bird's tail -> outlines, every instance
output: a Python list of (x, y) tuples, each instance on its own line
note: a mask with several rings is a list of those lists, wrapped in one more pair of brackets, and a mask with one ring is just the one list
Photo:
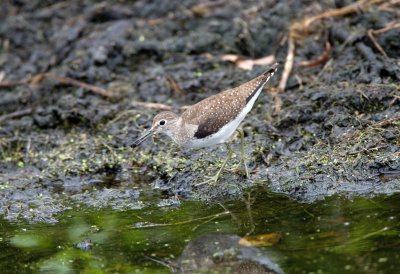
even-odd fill
[(263, 73), (263, 75), (269, 78), (270, 77), (276, 72), (279, 65), (279, 63), (277, 62), (275, 63), (267, 70)]

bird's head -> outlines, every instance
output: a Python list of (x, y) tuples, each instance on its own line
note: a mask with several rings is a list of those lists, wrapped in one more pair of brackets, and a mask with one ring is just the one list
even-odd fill
[(174, 113), (170, 111), (165, 111), (156, 115), (153, 120), (152, 127), (141, 135), (140, 137), (135, 140), (131, 146), (135, 147), (139, 145), (147, 139), (154, 134), (159, 133), (164, 133), (168, 135), (169, 136), (171, 136), (171, 133), (175, 127), (177, 122), (178, 122), (179, 116)]

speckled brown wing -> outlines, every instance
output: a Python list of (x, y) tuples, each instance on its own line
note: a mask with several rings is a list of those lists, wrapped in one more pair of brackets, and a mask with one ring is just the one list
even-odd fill
[(197, 125), (199, 125), (194, 135), (195, 138), (200, 139), (205, 138), (215, 133), (226, 124), (240, 113), (244, 100), (236, 97), (230, 92), (234, 90), (228, 90), (226, 94), (223, 96), (219, 94), (208, 98), (191, 107), (190, 109), (183, 113), (182, 117), (187, 123)]
[(205, 99), (194, 105), (182, 114), (182, 117), (185, 122), (189, 124), (198, 125), (197, 131), (195, 132), (194, 137), (198, 139), (205, 138), (217, 132), (226, 124), (238, 116), (244, 107), (263, 85), (266, 83), (276, 70), (276, 65), (263, 74), (252, 80), (236, 88), (227, 90), (218, 94)]

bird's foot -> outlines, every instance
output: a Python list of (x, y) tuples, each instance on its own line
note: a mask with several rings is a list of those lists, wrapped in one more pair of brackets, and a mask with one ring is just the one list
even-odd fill
[(249, 170), (247, 164), (245, 160), (242, 160), (240, 164), (242, 168), (242, 171), (245, 177), (248, 179), (250, 178), (250, 175)]
[(232, 168), (226, 169), (228, 171), (237, 173), (249, 179), (250, 177), (249, 168), (248, 170), (247, 161), (251, 158), (246, 157), (245, 155), (241, 155), (239, 163), (235, 164)]
[(220, 172), (219, 172), (213, 176), (205, 176), (206, 180), (195, 185), (196, 186), (198, 186), (206, 184), (211, 185), (215, 185), (217, 182), (220, 176)]
[(241, 159), (240, 163), (237, 164), (232, 167), (233, 168), (225, 169), (228, 171), (237, 173), (247, 178), (248, 180), (250, 177), (250, 175), (248, 167), (246, 161), (243, 160), (243, 162)]
[(210, 177), (204, 176), (208, 179), (203, 182), (196, 184), (196, 186), (202, 185), (204, 184), (215, 185), (217, 182), (219, 178), (222, 173), (226, 168), (227, 162), (231, 159), (233, 152), (229, 147), (228, 143), (227, 145), (228, 149), (228, 154), (225, 160), (218, 171), (214, 176)]

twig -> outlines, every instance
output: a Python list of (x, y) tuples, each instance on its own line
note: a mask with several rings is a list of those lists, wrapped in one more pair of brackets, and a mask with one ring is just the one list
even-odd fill
[(254, 220), (253, 218), (252, 211), (251, 207), (255, 200), (255, 198), (252, 198), (250, 193), (247, 193), (247, 199), (243, 198), (242, 201), (245, 203), (247, 212), (249, 219), (250, 229), (246, 234), (247, 236), (252, 234), (254, 232), (255, 228)]
[(166, 75), (166, 79), (170, 87), (174, 94), (175, 95), (179, 95), (183, 94), (183, 90), (182, 89), (175, 79), (173, 79), (170, 75)]
[(387, 56), (387, 54), (382, 47), (377, 41), (373, 33), (373, 30), (371, 29), (367, 31), (369, 37), (375, 47), (382, 55)]
[(83, 82), (72, 78), (59, 76), (51, 73), (46, 73), (45, 76), (50, 79), (52, 79), (62, 84), (77, 86), (91, 91), (92, 92), (98, 95), (109, 98), (115, 98), (119, 97), (118, 95), (108, 90), (89, 84)]
[(385, 27), (377, 30), (373, 30), (373, 33), (376, 34), (380, 34), (391, 30), (396, 28), (400, 28), (400, 21), (393, 21), (389, 23), (388, 23)]
[(374, 123), (371, 125), (368, 126), (372, 128), (386, 127), (391, 125), (395, 125), (400, 122), (400, 118), (390, 118), (392, 119), (388, 119), (375, 123)]
[(0, 87), (12, 87), (20, 85), (38, 85), (45, 78), (51, 79), (57, 82), (62, 84), (76, 86), (89, 90), (94, 93), (101, 96), (109, 98), (118, 98), (119, 95), (109, 90), (86, 83), (72, 78), (59, 76), (52, 73), (47, 73), (43, 74), (37, 74), (31, 77), (25, 79), (13, 81), (0, 81)]
[(330, 45), (329, 41), (326, 41), (325, 46), (325, 50), (323, 54), (319, 57), (318, 58), (313, 60), (303, 61), (300, 64), (300, 66), (307, 67), (312, 67), (317, 66), (326, 62), (327, 61), (332, 50), (331, 43)]
[[(342, 8), (330, 10), (314, 16), (306, 18), (299, 22), (294, 23), (290, 28), (289, 35), (289, 46), (284, 69), (281, 80), (279, 84), (279, 88), (281, 91), (285, 90), (293, 65), (294, 61), (295, 49), (295, 44), (294, 40), (297, 40), (303, 37), (303, 33), (307, 32), (312, 23), (318, 20), (333, 17), (342, 16), (357, 12), (372, 4), (382, 3), (384, 0), (361, 0), (357, 2), (349, 5)], [(313, 66), (318, 65), (324, 62), (328, 58), (331, 51), (331, 46), (326, 43), (326, 50), (322, 56), (318, 59), (302, 63), (301, 66)], [(363, 51), (365, 54), (364, 48), (359, 49), (359, 51)], [(362, 44), (357, 46), (362, 47)]]
[(201, 226), (214, 220), (218, 218), (220, 216), (213, 216), (209, 218), (203, 222), (199, 224), (198, 224), (192, 228), (192, 231), (195, 231), (196, 230)]
[(386, 52), (384, 50), (380, 44), (377, 41), (375, 37), (375, 35), (377, 35), (400, 27), (400, 22), (396, 21), (395, 21), (388, 23), (385, 27), (377, 30), (373, 30), (371, 29), (367, 32), (370, 39), (374, 45), (377, 49), (382, 55), (387, 56)]
[(196, 218), (189, 220), (172, 223), (162, 223), (156, 224), (158, 223), (153, 223), (145, 225), (143, 225), (133, 228), (148, 228), (157, 227), (172, 226), (186, 224), (201, 220), (213, 218), (212, 219), (218, 218), (218, 217), (230, 214), (230, 212), (229, 211), (225, 211), (223, 212), (208, 216)]
[(332, 250), (337, 250), (344, 247), (352, 245), (362, 240), (364, 240), (374, 236), (379, 235), (386, 231), (388, 231), (392, 229), (391, 227), (383, 227), (382, 229), (372, 232), (365, 234), (364, 234), (360, 237), (355, 238), (346, 242), (346, 243), (335, 246), (330, 249)]
[(42, 11), (45, 11), (54, 12), (55, 10), (65, 8), (69, 6), (72, 6), (72, 1), (67, 1), (68, 0), (64, 1), (58, 2), (54, 4), (53, 4), (42, 9)]
[(0, 123), (1, 123), (6, 120), (16, 118), (27, 115), (32, 113), (33, 109), (32, 108), (29, 108), (25, 109), (17, 111), (7, 114), (1, 115), (0, 118)]
[(288, 55), (287, 53), (284, 69), (282, 75), (282, 77), (278, 86), (280, 91), (284, 91), (286, 87), (288, 79), (292, 70), (294, 62), (295, 46), (295, 45), (294, 41), (292, 37), (289, 37), (288, 42)]
[(398, 99), (400, 102), (400, 96), (392, 95), (392, 97), (394, 97), (392, 101), (390, 102), (390, 106), (392, 106)]
[(376, 150), (382, 149), (388, 147), (388, 145), (377, 146), (375, 147), (362, 148), (359, 150), (353, 151), (353, 148), (356, 147), (357, 149), (359, 144), (357, 144), (351, 148), (350, 151), (347, 152), (347, 155), (355, 155), (361, 153), (368, 153), (368, 152), (373, 150), (378, 151)]
[(362, 9), (369, 5), (382, 2), (384, 0), (362, 0), (357, 2), (341, 8), (327, 11), (312, 17), (306, 18), (302, 21), (293, 24), (290, 29), (290, 36), (296, 39), (301, 38), (301, 32), (306, 32), (314, 21), (331, 17), (343, 16), (352, 13), (357, 12)]
[(173, 265), (172, 267), (172, 262), (165, 260), (150, 256), (144, 255), (144, 257), (152, 261), (160, 264), (168, 268), (171, 272), (175, 272), (174, 269)]
[(278, 92), (273, 92), (275, 93), (272, 93), (274, 103), (273, 104), (273, 114), (275, 115), (280, 113), (282, 109), (282, 105), (283, 103), (281, 98)]
[(145, 102), (133, 101), (131, 104), (132, 106), (137, 107), (141, 107), (149, 109), (154, 109), (168, 111), (172, 110), (172, 107), (161, 103)]
[[(133, 101), (131, 104), (131, 106), (136, 107), (141, 107), (149, 109), (154, 109), (164, 111), (170, 111), (173, 109), (172, 107), (165, 104), (159, 103), (147, 102)], [(184, 105), (179, 108), (180, 111), (184, 111), (189, 108), (190, 108), (190, 105)]]
[(223, 210), (224, 208), (225, 212), (229, 212), (229, 215), (230, 213), (232, 219), (238, 223), (240, 223), (239, 219), (235, 214), (230, 211), (229, 210), (228, 208), (221, 203), (218, 203), (218, 206), (219, 204), (222, 208)]
[(275, 57), (274, 55), (270, 55), (257, 59), (244, 59), (239, 56), (240, 55), (230, 54), (226, 54), (221, 57), (221, 60), (226, 61), (232, 62), (233, 63), (239, 68), (246, 70), (251, 70), (255, 64), (261, 66), (265, 65), (270, 65), (274, 63), (275, 61)]
[(209, 15), (210, 11), (212, 11), (216, 9), (218, 7), (223, 6), (227, 2), (222, 0), (223, 1), (219, 1), (211, 2), (212, 1), (196, 4), (190, 8), (190, 9), (194, 15), (201, 17), (205, 17), (205, 16)]
[(6, 87), (4, 88), (14, 87), (20, 85), (26, 85), (28, 84), (28, 80), (26, 79), (22, 79), (24, 80), (8, 81), (1, 81), (0, 83), (0, 87)]
[(391, 0), (379, 6), (378, 10), (381, 11), (385, 11), (395, 13), (398, 15), (400, 15), (400, 10), (397, 8), (392, 8), (389, 6), (395, 5), (400, 3), (400, 0)]

